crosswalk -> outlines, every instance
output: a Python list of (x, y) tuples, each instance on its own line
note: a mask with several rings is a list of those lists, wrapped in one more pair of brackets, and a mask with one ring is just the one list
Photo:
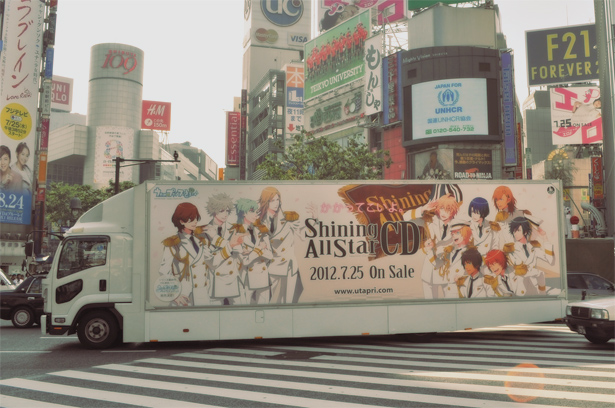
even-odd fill
[(34, 378), (10, 378), (0, 381), (0, 406), (5, 408), (42, 407), (291, 407), (503, 407), (573, 407), (612, 408), (615, 404), (615, 357), (612, 343), (596, 347), (562, 325), (522, 325), (440, 334), (428, 342), (411, 342), (401, 336), (383, 336), (352, 338), (281, 340), (230, 344), (237, 347), (216, 347), (190, 352), (181, 352), (166, 358), (139, 358), (127, 364), (104, 364), (81, 370), (62, 370)]

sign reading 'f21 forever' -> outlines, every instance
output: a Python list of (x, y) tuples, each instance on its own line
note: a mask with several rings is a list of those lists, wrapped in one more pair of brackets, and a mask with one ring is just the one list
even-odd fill
[(544, 30), (526, 31), (528, 86), (536, 86), (554, 84), (582, 82), (598, 79), (598, 60), (597, 49), (594, 47), (596, 43), (596, 30), (595, 25), (569, 26)]

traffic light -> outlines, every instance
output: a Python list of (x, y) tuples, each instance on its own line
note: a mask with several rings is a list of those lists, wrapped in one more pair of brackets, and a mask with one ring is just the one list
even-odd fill
[(26, 257), (30, 257), (34, 254), (33, 253), (34, 242), (30, 240), (25, 243), (25, 253)]

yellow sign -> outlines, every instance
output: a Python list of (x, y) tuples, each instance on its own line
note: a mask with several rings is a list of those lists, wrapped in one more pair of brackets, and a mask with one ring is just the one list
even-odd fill
[(32, 118), (30, 113), (23, 105), (16, 103), (11, 103), (4, 107), (0, 115), (0, 121), (3, 132), (9, 137), (14, 140), (22, 140), (29, 136), (32, 129)]

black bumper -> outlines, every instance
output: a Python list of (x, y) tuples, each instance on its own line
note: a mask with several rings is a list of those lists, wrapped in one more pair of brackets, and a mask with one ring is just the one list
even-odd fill
[(68, 326), (52, 325), (52, 319), (50, 314), (48, 314), (43, 316), (46, 318), (46, 328), (47, 334), (52, 335), (63, 335), (67, 333), (70, 329), (72, 327)]
[(583, 319), (567, 316), (564, 320), (567, 326), (573, 331), (584, 335), (583, 331), (598, 334), (602, 336), (610, 336), (612, 339), (615, 335), (615, 321), (610, 320), (592, 319)]

